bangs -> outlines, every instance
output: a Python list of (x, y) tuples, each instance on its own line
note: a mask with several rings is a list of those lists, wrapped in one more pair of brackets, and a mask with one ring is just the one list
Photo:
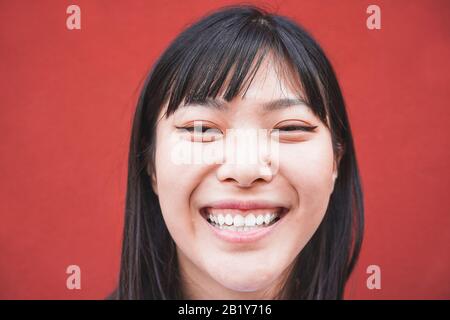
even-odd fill
[[(262, 17), (243, 19), (239, 17), (231, 16), (219, 19), (214, 19), (214, 15), (209, 19), (213, 20), (206, 27), (194, 25), (182, 34), (174, 44), (176, 53), (172, 58), (173, 63), (168, 88), (163, 94), (163, 101), (167, 103), (166, 118), (182, 106), (193, 103), (203, 103), (207, 100), (219, 97), (228, 102), (232, 100), (239, 94), (244, 97), (264, 59), (268, 58), (274, 67), (280, 81), (280, 86), (282, 81), (295, 92), (296, 96), (304, 100), (316, 115), (324, 121), (326, 117), (326, 113), (323, 109), (322, 99), (310, 99), (308, 92), (309, 84), (304, 87), (303, 82), (315, 78), (306, 69), (303, 77), (299, 72), (297, 65), (282, 42), (280, 37), (269, 21)], [(313, 100), (316, 104), (310, 104)]]

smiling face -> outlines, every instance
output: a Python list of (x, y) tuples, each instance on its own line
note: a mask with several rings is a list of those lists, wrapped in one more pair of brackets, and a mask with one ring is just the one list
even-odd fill
[[(220, 100), (179, 107), (175, 113), (166, 118), (161, 114), (156, 130), (155, 174), (152, 180), (154, 191), (158, 195), (164, 220), (176, 245), (185, 293), (190, 298), (234, 298), (239, 297), (272, 298), (280, 286), (297, 256), (317, 229), (325, 214), (337, 174), (330, 131), (301, 99), (297, 91), (278, 76), (271, 59), (264, 59), (243, 100), (238, 96), (230, 102), (224, 103)], [(228, 148), (223, 148), (232, 130), (239, 129), (262, 132), (258, 146), (270, 144), (272, 147), (262, 152), (254, 143), (234, 143)], [(181, 147), (184, 151), (213, 153), (215, 161), (195, 163), (180, 163), (174, 160), (174, 150)], [(257, 161), (236, 161), (235, 155), (242, 151), (262, 154)]]

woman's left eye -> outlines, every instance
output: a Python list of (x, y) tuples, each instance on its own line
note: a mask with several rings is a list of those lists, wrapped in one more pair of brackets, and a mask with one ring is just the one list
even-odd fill
[(289, 125), (277, 128), (274, 129), (277, 129), (281, 131), (286, 131), (290, 132), (295, 131), (303, 131), (310, 132), (314, 131), (317, 127), (318, 126), (308, 126), (290, 125)]

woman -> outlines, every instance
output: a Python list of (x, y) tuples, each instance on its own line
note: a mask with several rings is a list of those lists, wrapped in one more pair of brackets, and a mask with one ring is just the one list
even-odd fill
[[(234, 6), (223, 8), (203, 18), (183, 31), (170, 45), (155, 64), (142, 89), (135, 114), (130, 145), (123, 246), (119, 284), (114, 296), (118, 299), (342, 299), (345, 285), (359, 254), (363, 233), (363, 197), (353, 141), (342, 95), (332, 67), (321, 49), (308, 33), (288, 18), (270, 14), (259, 8), (251, 6)], [(245, 152), (259, 157), (256, 161), (234, 157)], [(248, 140), (249, 136), (256, 136), (259, 140)]]

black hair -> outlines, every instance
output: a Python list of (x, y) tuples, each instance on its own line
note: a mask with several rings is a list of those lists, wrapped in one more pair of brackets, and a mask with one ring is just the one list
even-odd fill
[(300, 253), (279, 297), (283, 299), (342, 299), (346, 282), (353, 269), (359, 254), (363, 237), (364, 216), (363, 193), (352, 135), (343, 97), (332, 66), (322, 50), (311, 35), (290, 18), (270, 13), (259, 7), (248, 5), (236, 5), (224, 7), (205, 16), (185, 29), (168, 47), (154, 64), (145, 81), (136, 107), (130, 142), (123, 243), (118, 288), (111, 297), (118, 299), (185, 299), (181, 287), (175, 244), (163, 220), (158, 198), (152, 189), (150, 176), (154, 171), (155, 135), (158, 117), (166, 104), (166, 118), (184, 103), (215, 98), (220, 94), (223, 99), (230, 101), (248, 87), (263, 58), (270, 54), (283, 72), (287, 81), (292, 81), (315, 115), (327, 126), (331, 133), (334, 153), (338, 163), (338, 174), (325, 216), (315, 233)]

